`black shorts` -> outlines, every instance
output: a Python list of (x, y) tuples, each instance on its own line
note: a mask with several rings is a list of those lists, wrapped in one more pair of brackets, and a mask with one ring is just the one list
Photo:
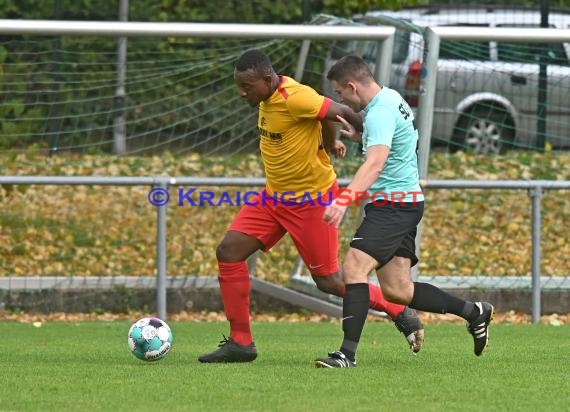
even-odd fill
[(418, 258), (415, 253), (415, 239), (417, 231), (417, 227), (423, 216), (424, 202), (406, 203), (400, 203), (377, 206), (371, 203), (367, 204), (364, 209), (365, 215), (350, 244), (351, 247), (362, 251), (375, 259), (379, 262), (379, 268), (386, 264), (395, 256), (403, 257), (411, 259), (411, 266), (418, 264)]

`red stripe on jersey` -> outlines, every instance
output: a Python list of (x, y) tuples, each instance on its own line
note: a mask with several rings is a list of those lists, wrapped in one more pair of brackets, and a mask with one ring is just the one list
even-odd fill
[(279, 76), (280, 78), (280, 83), (278, 87), (278, 90), (279, 92), (286, 101), (289, 96), (287, 92), (283, 87), (284, 82), (285, 84), (285, 79), (283, 76)]
[(326, 118), (326, 115), (332, 103), (332, 101), (330, 98), (326, 97), (325, 96), (323, 103), (323, 104), (318, 114), (317, 115), (317, 120), (322, 120)]

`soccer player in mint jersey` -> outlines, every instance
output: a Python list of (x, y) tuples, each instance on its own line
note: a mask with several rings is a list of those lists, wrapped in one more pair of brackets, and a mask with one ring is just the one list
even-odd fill
[[(415, 252), (416, 229), (423, 215), (424, 199), (419, 183), (416, 151), (418, 138), (413, 112), (399, 93), (376, 83), (366, 63), (358, 56), (344, 56), (328, 72), (327, 77), (342, 102), (350, 107), (357, 113), (363, 112), (363, 130), (361, 135), (349, 122), (339, 118), (343, 126), (341, 133), (363, 144), (365, 160), (356, 173), (343, 196), (353, 196), (366, 190), (371, 198), (365, 209), (365, 217), (354, 235), (342, 266), (346, 291), (343, 301), (343, 327), (344, 337), (339, 350), (315, 361), (316, 366), (332, 368), (356, 366), (356, 352), (367, 315), (369, 298), (368, 275), (372, 270), (376, 271), (383, 293), (389, 301), (402, 304), (414, 309), (436, 313), (452, 313), (465, 319), (474, 341), (474, 353), (479, 357), (488, 344), (488, 328), (493, 316), (494, 308), (490, 303), (466, 301), (451, 295), (430, 284), (411, 281), (411, 269), (418, 261)], [(338, 198), (324, 210), (323, 220), (337, 228), (346, 211), (346, 203)]]
[[(338, 229), (322, 220), (326, 200), (337, 195), (338, 185), (327, 151), (339, 157), (344, 156), (345, 147), (336, 137), (337, 116), (342, 116), (360, 128), (362, 118), (348, 107), (337, 103), (289, 77), (277, 75), (267, 55), (255, 48), (242, 54), (235, 65), (234, 78), (240, 95), (250, 106), (259, 108), (258, 121), (260, 148), (266, 176), (266, 188), (255, 198), (249, 198), (248, 203), (241, 208), (216, 250), (219, 270), (219, 283), (225, 313), (230, 325), (229, 339), (224, 337), (218, 349), (199, 357), (199, 362), (250, 362), (257, 358), (257, 353), (250, 325), (250, 279), (245, 260), (257, 250), (268, 251), (288, 232), (320, 291), (344, 297), (345, 289), (338, 263)], [(392, 318), (414, 352), (419, 351), (423, 342), (423, 326), (416, 312), (402, 305), (387, 302), (376, 285), (366, 283), (368, 300), (367, 307), (386, 312)], [(290, 197), (300, 198), (307, 196), (316, 200), (319, 196), (325, 200), (291, 205)], [(288, 202), (282, 202), (282, 194), (288, 192)]]

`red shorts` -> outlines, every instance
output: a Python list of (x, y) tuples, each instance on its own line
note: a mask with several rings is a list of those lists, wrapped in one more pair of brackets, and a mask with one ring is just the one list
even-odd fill
[(263, 251), (268, 252), (287, 232), (291, 236), (301, 257), (312, 275), (321, 276), (327, 276), (338, 272), (338, 230), (322, 220), (326, 205), (321, 205), (338, 196), (338, 185), (336, 181), (326, 194), (323, 194), (320, 202), (316, 201), (293, 205), (276, 202), (264, 191), (258, 193), (256, 197), (248, 198), (248, 203), (242, 207), (231, 224), (229, 230), (242, 232), (259, 240), (264, 246)]

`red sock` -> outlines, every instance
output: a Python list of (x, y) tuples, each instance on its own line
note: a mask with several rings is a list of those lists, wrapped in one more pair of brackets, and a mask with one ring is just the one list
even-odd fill
[(386, 313), (393, 319), (403, 312), (405, 308), (405, 306), (398, 304), (392, 303), (387, 301), (384, 297), (380, 287), (372, 283), (369, 283), (370, 305), (371, 308), (378, 311), (382, 311)]
[(230, 337), (237, 343), (241, 345), (249, 345), (253, 340), (250, 325), (250, 281), (248, 269), (244, 260), (240, 262), (218, 262), (220, 290), (226, 316), (230, 324)]

